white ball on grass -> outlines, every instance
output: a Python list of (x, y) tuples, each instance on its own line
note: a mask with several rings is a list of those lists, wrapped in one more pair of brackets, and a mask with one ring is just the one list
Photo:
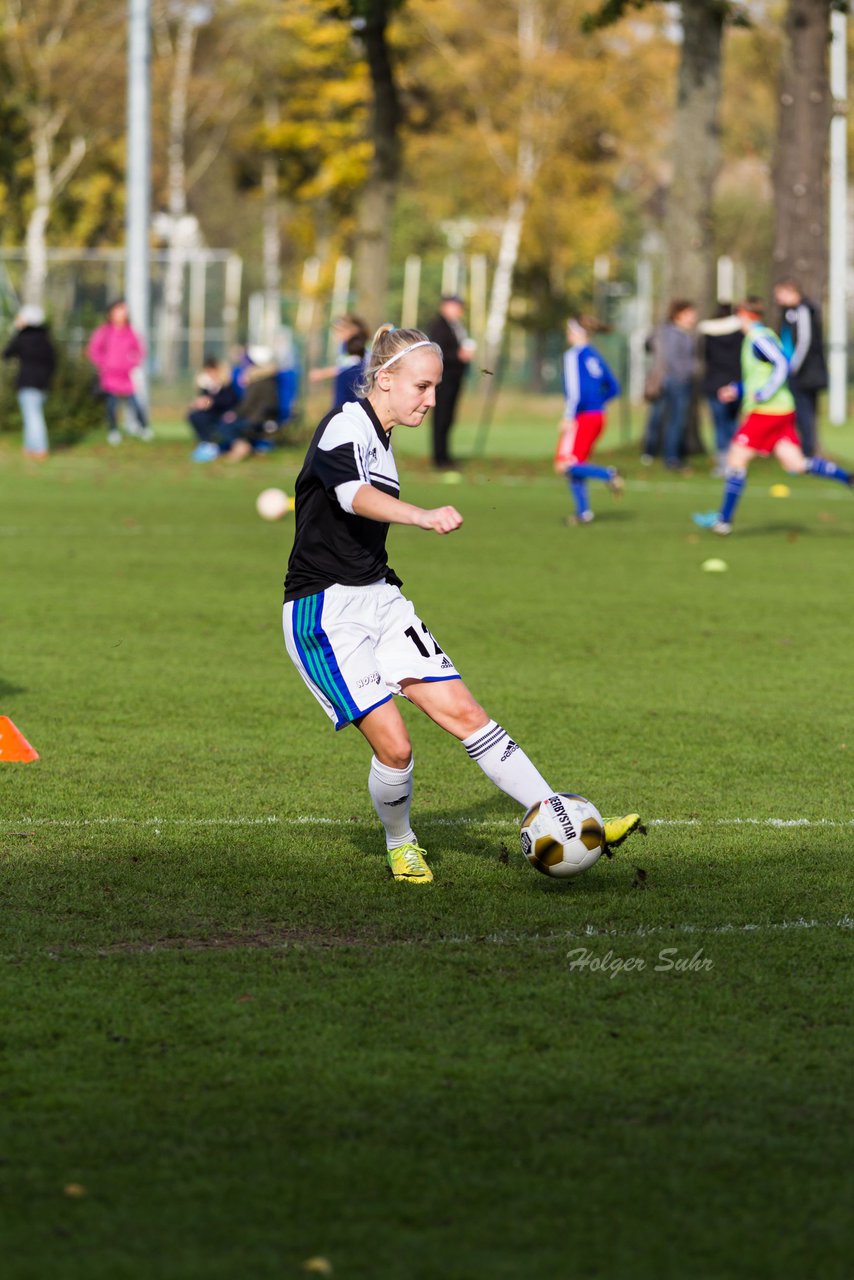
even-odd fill
[(523, 854), (530, 864), (544, 874), (558, 878), (574, 877), (593, 866), (605, 849), (604, 821), (595, 806), (588, 800), (574, 793), (556, 793), (539, 802), (529, 809), (522, 821), (520, 832), (520, 842)]
[(263, 519), (273, 521), (283, 518), (290, 510), (290, 499), (284, 491), (278, 488), (268, 488), (261, 492), (256, 499), (256, 510)]

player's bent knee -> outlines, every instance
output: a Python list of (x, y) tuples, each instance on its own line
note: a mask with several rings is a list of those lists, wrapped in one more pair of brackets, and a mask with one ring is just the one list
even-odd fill
[(374, 753), (379, 762), (389, 768), (399, 770), (407, 769), (412, 760), (411, 746), (408, 750), (398, 750), (374, 749)]
[(490, 718), (483, 708), (472, 699), (470, 703), (458, 709), (455, 719), (456, 723), (455, 730), (456, 734), (461, 740), (469, 737), (489, 723)]
[(407, 768), (412, 759), (412, 746), (408, 735), (404, 730), (404, 734), (389, 734), (373, 735), (369, 738), (374, 754), (381, 764), (394, 769), (403, 769)]
[(787, 474), (795, 476), (802, 474), (807, 470), (808, 462), (801, 449), (792, 441), (782, 441), (775, 450), (776, 459)]
[(356, 726), (368, 742), (376, 758), (383, 764), (390, 768), (401, 769), (407, 768), (412, 759), (412, 747), (408, 731), (399, 713), (390, 701), (354, 722)]

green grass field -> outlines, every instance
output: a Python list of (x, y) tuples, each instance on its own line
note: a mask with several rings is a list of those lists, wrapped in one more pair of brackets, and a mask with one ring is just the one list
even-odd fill
[[(773, 465), (753, 470), (735, 536), (723, 543), (692, 529), (690, 512), (715, 506), (720, 488), (701, 464), (692, 478), (666, 478), (622, 452), (628, 490), (620, 505), (599, 491), (592, 528), (565, 529), (568, 495), (549, 470), (555, 406), (517, 402), (495, 423), (489, 445), (504, 461), (472, 462), (452, 489), (421, 463), (425, 440), (400, 440), (405, 497), (430, 506), (453, 500), (467, 521), (453, 538), (393, 530), (390, 555), (422, 615), (489, 711), (516, 736), (556, 788), (586, 793), (606, 812), (639, 808), (650, 828), (575, 882), (552, 882), (525, 865), (517, 845), (518, 813), (451, 740), (407, 707), (416, 756), (415, 826), (437, 876), (431, 888), (391, 884), (366, 787), (368, 751), (355, 730), (334, 734), (285, 657), (279, 611), (291, 527), (258, 520), (253, 498), (272, 483), (290, 490), (302, 456), (286, 451), (236, 466), (194, 467), (175, 423), (153, 445), (89, 443), (37, 467), (21, 461), (14, 436), (0, 442), (0, 547), (3, 575), (0, 706), (42, 755), (36, 764), (0, 764), (2, 1076), (0, 1257), (9, 1280), (261, 1280), (321, 1273), (354, 1280), (734, 1280), (850, 1274), (852, 1000), (851, 605), (854, 497), (831, 482), (793, 480), (789, 499), (772, 498)], [(851, 429), (832, 437), (833, 452), (854, 461)], [(463, 453), (477, 437), (474, 417), (458, 434)], [(707, 556), (724, 556), (727, 573), (702, 572)]]

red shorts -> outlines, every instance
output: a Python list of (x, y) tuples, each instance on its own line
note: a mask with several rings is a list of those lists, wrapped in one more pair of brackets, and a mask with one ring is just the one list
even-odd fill
[(574, 462), (583, 462), (587, 460), (597, 439), (604, 429), (605, 417), (603, 411), (582, 411), (577, 414), (573, 427), (563, 432), (559, 440), (554, 459), (555, 469), (564, 470)]
[(780, 414), (751, 413), (746, 417), (733, 438), (733, 442), (744, 446), (760, 454), (766, 455), (771, 454), (778, 443), (787, 439), (801, 448), (801, 441), (796, 429), (794, 411)]

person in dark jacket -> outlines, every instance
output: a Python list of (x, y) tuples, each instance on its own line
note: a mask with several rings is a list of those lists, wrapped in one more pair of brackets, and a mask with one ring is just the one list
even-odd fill
[(43, 309), (34, 305), (24, 305), (14, 322), (16, 331), (3, 352), (3, 359), (18, 359), (19, 367), (16, 381), (17, 395), (23, 421), (23, 450), (26, 456), (41, 459), (48, 457), (49, 445), (44, 413), (44, 402), (52, 380), (56, 364), (55, 350), (47, 329)]
[(780, 324), (780, 339), (789, 364), (789, 387), (795, 399), (795, 417), (804, 451), (811, 458), (818, 448), (817, 416), (818, 412), (818, 394), (827, 388), (827, 363), (825, 359), (825, 336), (822, 331), (822, 315), (817, 304), (804, 297), (799, 285), (792, 280), (780, 280), (773, 288), (773, 295), (781, 309)]
[(697, 352), (695, 331), (698, 315), (694, 303), (686, 299), (678, 299), (671, 302), (667, 321), (655, 329), (650, 342), (655, 368), (660, 375), (661, 392), (651, 405), (646, 426), (641, 461), (649, 465), (657, 453), (662, 435), (665, 467), (677, 472), (683, 468), (684, 441), (688, 423), (695, 377)]
[(252, 453), (276, 431), (279, 418), (278, 366), (274, 353), (269, 347), (254, 346), (247, 349), (253, 364), (246, 372), (244, 393), (235, 410), (225, 415), (220, 432), (220, 450), (232, 461), (241, 461)]
[(828, 377), (824, 348), (821, 314), (818, 306), (804, 297), (799, 285), (794, 280), (786, 279), (775, 284), (774, 298), (782, 310), (780, 329), (781, 344), (789, 362), (789, 386), (794, 396), (797, 428), (805, 455), (813, 456), (818, 449), (817, 426), (817, 405), (819, 392), (828, 386)]
[(733, 400), (723, 399), (718, 394), (721, 389), (741, 382), (741, 353), (743, 338), (741, 321), (729, 303), (718, 303), (716, 318), (701, 322), (698, 328), (700, 336), (700, 351), (703, 365), (702, 390), (708, 404), (714, 429), (716, 462), (713, 475), (724, 476), (726, 456), (738, 424), (741, 404), (740, 396)]
[(215, 442), (218, 438), (220, 429), (226, 416), (233, 413), (241, 399), (241, 390), (234, 382), (229, 366), (210, 354), (205, 359), (196, 380), (196, 396), (190, 406), (187, 416), (198, 442), (192, 456), (194, 461), (208, 461), (218, 456), (220, 447)]
[(438, 313), (427, 329), (427, 336), (441, 349), (444, 365), (442, 379), (436, 390), (436, 401), (433, 413), (433, 463), (438, 468), (446, 469), (453, 468), (454, 462), (449, 450), (449, 440), (464, 375), (474, 352), (474, 343), (470, 340), (462, 323), (464, 304), (459, 295), (444, 295), (440, 301)]

